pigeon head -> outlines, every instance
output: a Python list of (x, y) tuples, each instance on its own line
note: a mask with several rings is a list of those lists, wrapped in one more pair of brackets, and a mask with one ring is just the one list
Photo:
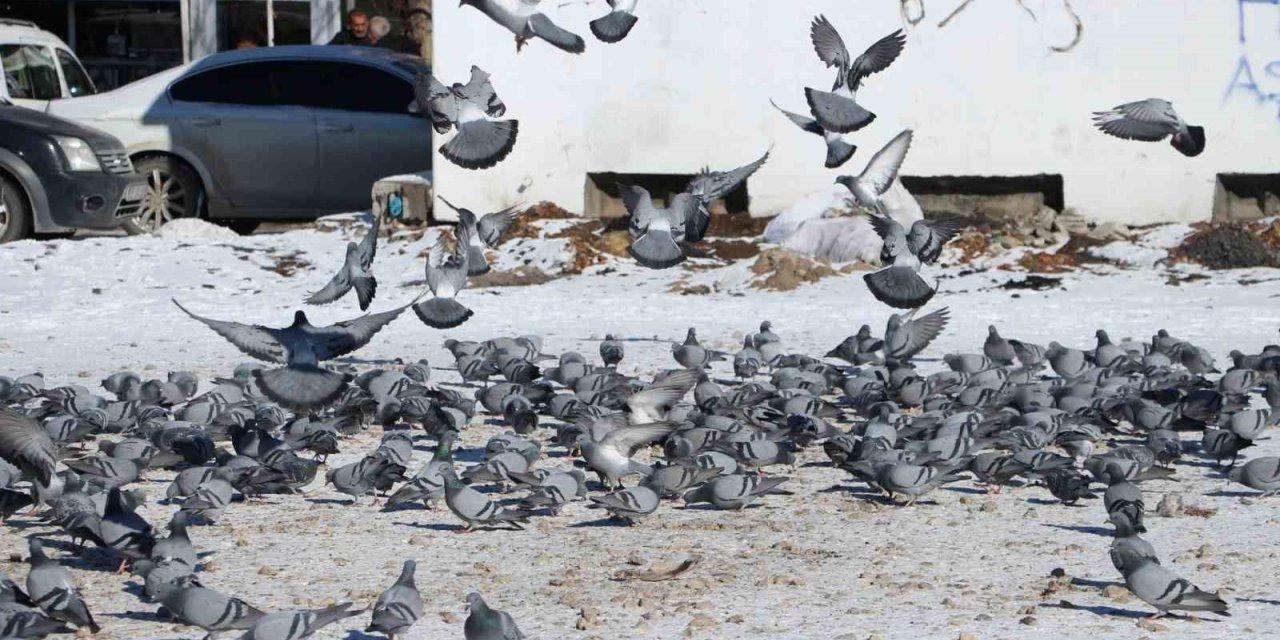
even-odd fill
[(856, 335), (859, 339), (863, 339), (871, 337), (871, 329), (869, 325), (865, 324), (861, 326)]
[(304, 311), (300, 310), (295, 312), (293, 326), (296, 327), (305, 326), (310, 324)]
[(1096, 331), (1095, 336), (1097, 339), (1099, 345), (1107, 345), (1111, 344), (1109, 336), (1105, 330), (1100, 329)]
[(1172, 146), (1184, 155), (1188, 157), (1194, 157), (1200, 155), (1203, 151), (1205, 147), (1205, 135), (1203, 127), (1195, 126), (1188, 126), (1186, 134), (1176, 134), (1171, 141)]
[(1228, 474), (1229, 480), (1236, 482), (1240, 482), (1243, 475), (1244, 469), (1244, 465), (1239, 465), (1232, 468)]
[[(481, 596), (478, 592), (472, 592), (467, 595), (466, 600), (468, 608), (485, 608), (486, 604)], [(466, 0), (463, 0), (465, 5)]]

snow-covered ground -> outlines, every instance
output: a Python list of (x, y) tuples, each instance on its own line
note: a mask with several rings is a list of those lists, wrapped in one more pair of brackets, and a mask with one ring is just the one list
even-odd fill
[[(354, 507), (330, 487), (231, 506), (218, 526), (192, 528), (196, 548), (209, 553), (203, 584), (271, 610), (349, 600), (365, 605), (394, 579), (402, 559), (414, 557), (428, 612), (407, 638), (460, 638), (465, 593), (479, 589), (491, 605), (511, 612), (529, 638), (954, 638), (964, 631), (978, 638), (1262, 638), (1280, 629), (1280, 582), (1275, 537), (1280, 501), (1256, 499), (1192, 457), (1178, 466), (1177, 481), (1144, 484), (1149, 509), (1167, 492), (1214, 513), (1208, 517), (1149, 518), (1147, 538), (1180, 575), (1231, 600), (1233, 617), (1217, 620), (1160, 620), (1165, 632), (1134, 626), (1152, 610), (1139, 601), (1108, 598), (1101, 589), (1119, 581), (1107, 555), (1110, 528), (1097, 501), (1076, 508), (1059, 505), (1041, 488), (1022, 488), (987, 497), (966, 482), (935, 492), (911, 509), (882, 505), (814, 449), (804, 452), (787, 494), (767, 497), (759, 507), (730, 513), (667, 504), (637, 527), (615, 527), (577, 502), (556, 518), (538, 518), (528, 530), (452, 535), (457, 521), (446, 511), (381, 511), (366, 499)], [(182, 368), (208, 379), (247, 359), (224, 340), (180, 313), (171, 297), (201, 315), (276, 326), (287, 324), (306, 293), (323, 286), (341, 261), (344, 244), (362, 227), (333, 224), (272, 235), (229, 237), (196, 225), (153, 236), (17, 243), (0, 246), (0, 376), (43, 371), (50, 385), (76, 383), (95, 388), (103, 376), (126, 368), (154, 377)], [(537, 333), (550, 353), (577, 350), (593, 358), (605, 332), (632, 338), (622, 370), (647, 374), (672, 366), (669, 343), (694, 325), (703, 341), (731, 351), (762, 320), (771, 320), (791, 351), (820, 355), (867, 322), (880, 333), (889, 311), (870, 297), (858, 273), (833, 277), (783, 294), (738, 287), (703, 296), (668, 292), (683, 271), (652, 272), (618, 261), (537, 286), (468, 290), (459, 297), (476, 315), (460, 329), (436, 332), (406, 313), (347, 361), (365, 367), (426, 358), (439, 368), (451, 365), (441, 341)], [(1107, 257), (1144, 265), (1139, 268), (1092, 267), (1060, 275), (1059, 286), (1045, 290), (1003, 288), (1026, 274), (997, 269), (947, 268), (932, 308), (950, 306), (953, 321), (924, 358), (980, 349), (989, 323), (1011, 337), (1091, 348), (1095, 329), (1106, 328), (1113, 338), (1149, 338), (1159, 327), (1209, 350), (1222, 361), (1233, 347), (1251, 353), (1280, 340), (1280, 270), (1205, 272), (1193, 267), (1149, 266), (1162, 236)], [(94, 550), (80, 561), (58, 552), (73, 569), (108, 638), (200, 637), (199, 630), (153, 619), (154, 607), (127, 593), (108, 555)], [(408, 303), (421, 283), (429, 236), (415, 240), (384, 240), (373, 269), (381, 284), (372, 311)], [(654, 583), (611, 580), (629, 561), (678, 559), (693, 552), (703, 561), (679, 579)], [(0, 567), (22, 582), (26, 537), (54, 531), (19, 517), (0, 536), (10, 561)], [(324, 324), (358, 315), (353, 298), (327, 307), (307, 307), (312, 323)], [(345, 443), (329, 465), (346, 464), (376, 447), (376, 429)], [(477, 423), (462, 434), (468, 463), (499, 426)], [(360, 638), (365, 616), (316, 634), (323, 638)], [(526, 246), (529, 261), (555, 266), (564, 247)], [(141, 513), (159, 527), (174, 509), (151, 500)], [(141, 485), (158, 500), (171, 474), (157, 471)], [(1071, 587), (1048, 588), (1056, 567), (1077, 579)], [(1248, 451), (1251, 456), (1279, 454), (1273, 439)], [(540, 463), (565, 468), (570, 460), (554, 455)], [(414, 466), (429, 459), (425, 441)]]

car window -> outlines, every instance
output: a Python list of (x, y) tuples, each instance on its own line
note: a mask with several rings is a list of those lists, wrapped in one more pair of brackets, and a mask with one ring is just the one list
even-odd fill
[(281, 61), (264, 61), (231, 65), (200, 72), (180, 79), (171, 86), (170, 95), (175, 101), (200, 102), (262, 106), (294, 105), (307, 106), (308, 99), (303, 95), (308, 79), (306, 66), (300, 63)]
[(3, 66), (6, 86), (11, 97), (17, 99), (48, 100), (61, 98), (61, 88), (53, 59), (47, 48), (33, 45), (0, 45), (0, 56)]
[(408, 114), (409, 105), (414, 101), (413, 87), (410, 82), (387, 71), (375, 67), (359, 64), (338, 62), (318, 64), (318, 71), (323, 75), (311, 89), (315, 99), (313, 107), (329, 109), (362, 112)]
[(67, 85), (70, 97), (77, 97), (97, 93), (93, 83), (76, 58), (70, 52), (60, 49), (56, 49), (57, 58)]

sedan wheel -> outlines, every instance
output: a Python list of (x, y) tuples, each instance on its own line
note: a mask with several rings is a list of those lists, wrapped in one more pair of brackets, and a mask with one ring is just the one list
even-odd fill
[(150, 156), (136, 162), (136, 170), (146, 178), (147, 190), (137, 215), (125, 224), (126, 231), (133, 235), (153, 233), (162, 226), (176, 219), (199, 216), (203, 198), (203, 189), (199, 179), (189, 168), (174, 159), (163, 156)]

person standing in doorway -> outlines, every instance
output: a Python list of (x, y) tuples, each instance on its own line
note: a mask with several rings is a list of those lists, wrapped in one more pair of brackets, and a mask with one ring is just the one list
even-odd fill
[(369, 15), (360, 9), (355, 9), (348, 12), (346, 23), (347, 28), (335, 35), (329, 43), (331, 45), (341, 45), (372, 46), (369, 29), (370, 25)]
[(391, 25), (389, 20), (382, 16), (373, 16), (369, 22), (369, 41), (371, 45), (390, 48), (389, 43), (384, 43), (391, 31)]

